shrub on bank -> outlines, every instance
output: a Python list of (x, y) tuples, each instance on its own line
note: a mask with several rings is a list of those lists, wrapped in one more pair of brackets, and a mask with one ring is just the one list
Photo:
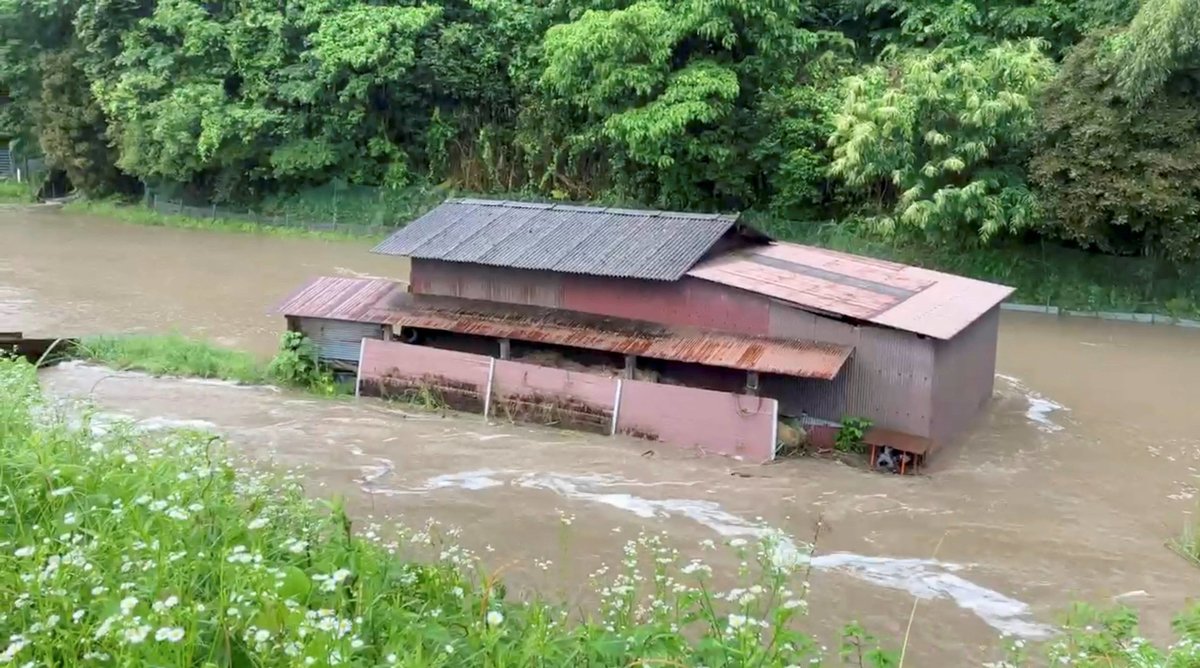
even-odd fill
[[(593, 574), (598, 609), (580, 618), (551, 603), (508, 601), (504, 586), (467, 550), (453, 544), (456, 534), (431, 523), (414, 532), (403, 527), (355, 526), (338, 504), (307, 500), (297, 479), (239, 468), (221, 455), (216, 437), (199, 433), (145, 433), (119, 427), (102, 432), (86, 420), (69, 420), (41, 397), (34, 369), (25, 362), (0, 360), (0, 664), (19, 666), (410, 666), (522, 668), (530, 666), (807, 666), (821, 663), (821, 649), (798, 628), (806, 612), (805, 555), (788, 555), (767, 542), (759, 546), (731, 543), (745, 558), (736, 589), (715, 591), (711, 569), (701, 561), (686, 559), (656, 536), (644, 536), (627, 544), (621, 565)], [(1127, 611), (1099, 612), (1079, 607), (1062, 637), (1047, 648), (1055, 664), (1091, 667), (1194, 667), (1200, 659), (1200, 609), (1180, 618), (1179, 641), (1163, 649), (1138, 637), (1135, 615)], [(858, 626), (850, 626), (839, 655), (844, 663), (860, 666), (897, 666), (896, 654), (881, 650)], [(1016, 643), (998, 667), (1023, 664), (1025, 648)]]

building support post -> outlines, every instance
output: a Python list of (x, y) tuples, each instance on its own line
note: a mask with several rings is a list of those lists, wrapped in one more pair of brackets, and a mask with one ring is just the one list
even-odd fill
[(484, 393), (484, 399), (483, 416), (486, 424), (489, 420), (494, 380), (495, 364), (495, 358), (489, 358), (489, 366), (487, 382)]
[(759, 374), (755, 371), (747, 371), (746, 392), (748, 394), (754, 396), (758, 395), (759, 391)]
[(625, 355), (625, 363), (623, 373), (623, 378), (628, 379), (634, 379), (635, 375), (637, 360), (637, 355)]
[(511, 340), (507, 338), (501, 338), (499, 341), (499, 350), (500, 348), (499, 357), (503, 360), (511, 360)]
[(617, 433), (623, 385), (623, 380), (618, 377), (616, 384), (612, 415), (612, 419), (609, 436), (613, 436)]

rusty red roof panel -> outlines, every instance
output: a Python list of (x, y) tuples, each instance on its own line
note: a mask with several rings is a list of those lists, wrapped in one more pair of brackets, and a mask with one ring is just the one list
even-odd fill
[(396, 327), (427, 329), (576, 347), (644, 357), (744, 370), (829, 380), (835, 378), (853, 351), (853, 347), (810, 341), (758, 338), (668, 327), (654, 323), (602, 317), (553, 309), (504, 305), (468, 300), (395, 294), (367, 313), (371, 322), (383, 321)]
[(688, 272), (690, 276), (772, 297), (804, 309), (860, 320), (940, 339), (950, 339), (1011, 294), (1013, 288), (911, 266), (823, 249), (781, 242), (732, 252), (701, 263)]
[(388, 299), (391, 294), (407, 292), (404, 284), (387, 279), (370, 279), (335, 277), (320, 277), (309, 282), (290, 296), (275, 308), (275, 312), (288, 316), (307, 317), (384, 324), (383, 320), (373, 320), (370, 312), (375, 305)]

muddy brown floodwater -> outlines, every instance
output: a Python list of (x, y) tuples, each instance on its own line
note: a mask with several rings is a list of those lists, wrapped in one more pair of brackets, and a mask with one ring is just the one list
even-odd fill
[[(65, 397), (90, 397), (106, 417), (136, 419), (144, 426), (199, 426), (225, 434), (238, 449), (306, 469), (315, 489), (345, 494), (361, 515), (402, 516), (416, 524), (430, 517), (464, 528), (464, 540), (495, 566), (512, 563), (509, 577), (569, 600), (586, 599), (585, 575), (602, 562), (616, 562), (624, 540), (640, 530), (666, 531), (688, 556), (701, 556), (696, 542), (782, 530), (802, 549), (818, 516), (827, 524), (813, 564), (812, 629), (831, 643), (840, 624), (858, 618), (879, 636), (901, 638), (915, 596), (921, 600), (909, 647), (914, 666), (961, 666), (995, 658), (1000, 633), (1040, 639), (1074, 600), (1106, 605), (1117, 599), (1141, 610), (1147, 635), (1165, 640), (1171, 616), (1200, 591), (1200, 571), (1164, 547), (1195, 509), (1200, 455), (1195, 399), (1200, 393), (1200, 333), (1179, 328), (1007, 314), (1002, 319), (996, 396), (989, 414), (964, 444), (937, 455), (927, 476), (884, 476), (825, 461), (791, 460), (760, 468), (626, 440), (482, 422), (482, 418), (403, 411), (372, 401), (323, 401), (263, 388), (249, 388), (208, 381), (158, 379), (71, 363), (43, 373), (47, 391)], [(44, 210), (0, 209), (0, 328), (47, 335), (176, 330), (263, 352), (270, 351), (283, 322), (266, 311), (300, 282), (317, 274), (405, 276), (405, 265), (368, 254), (368, 245), (132, 226)], [(557, 511), (577, 516), (565, 536)], [(546, 572), (533, 567), (534, 557), (554, 561)], [(737, 566), (720, 555), (715, 568)]]

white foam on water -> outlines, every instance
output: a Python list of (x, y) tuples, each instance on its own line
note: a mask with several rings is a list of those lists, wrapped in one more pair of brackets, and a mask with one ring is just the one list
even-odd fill
[[(971, 611), (990, 626), (1007, 635), (1030, 639), (1042, 639), (1053, 635), (1053, 628), (1031, 621), (1032, 610), (1027, 604), (972, 582), (956, 574), (966, 566), (932, 560), (865, 556), (849, 553), (834, 553), (811, 558), (812, 566), (817, 569), (844, 574), (875, 585), (901, 591), (923, 600), (949, 599), (961, 608)], [(628, 512), (645, 519), (683, 516), (726, 538), (743, 538), (768, 541), (771, 559), (776, 566), (795, 566), (809, 561), (809, 547), (799, 545), (782, 531), (758, 522), (752, 522), (726, 511), (715, 501), (687, 499), (646, 499), (632, 494), (597, 490), (630, 483), (614, 476), (594, 475), (538, 474), (526, 473), (515, 478), (512, 483), (522, 488), (547, 490), (569, 499), (600, 504)], [(449, 488), (480, 489), (504, 485), (497, 477), (511, 472), (480, 470), (431, 478), (415, 492)]]
[(1002, 374), (996, 374), (996, 377), (1006, 381), (1015, 390), (1022, 393), (1028, 404), (1025, 414), (1026, 418), (1038, 425), (1039, 430), (1049, 433), (1061, 431), (1064, 427), (1051, 419), (1051, 414), (1060, 411), (1069, 411), (1070, 409), (1047, 397), (1029, 388), (1018, 378)]
[(1025, 603), (967, 580), (955, 573), (964, 569), (963, 565), (940, 562), (936, 560), (872, 557), (848, 553), (833, 553), (814, 557), (812, 561), (814, 568), (846, 574), (876, 585), (905, 592), (922, 600), (949, 599), (962, 608), (972, 612), (990, 626), (1009, 636), (1035, 640), (1048, 638), (1054, 634), (1051, 627), (1030, 620), (1031, 608)]

